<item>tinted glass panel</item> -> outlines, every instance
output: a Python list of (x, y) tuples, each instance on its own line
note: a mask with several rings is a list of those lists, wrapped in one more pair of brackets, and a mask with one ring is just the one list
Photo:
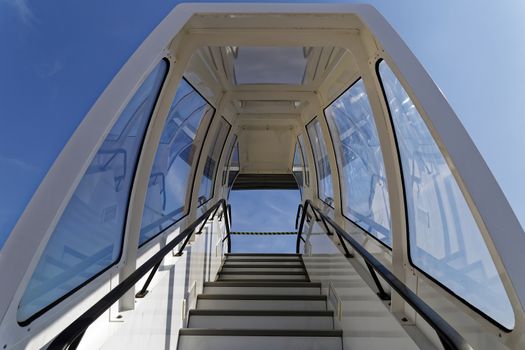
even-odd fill
[(319, 198), (326, 203), (333, 206), (333, 192), (331, 171), (325, 141), (323, 137), (321, 127), (319, 122), (316, 117), (307, 127), (308, 134), (311, 142), (316, 165), (318, 186), (318, 190)]
[(234, 145), (230, 158), (230, 160), (228, 170), (228, 187), (232, 187), (233, 184), (240, 170), (239, 152), (238, 143), (239, 142), (235, 142)]
[(303, 134), (300, 134), (298, 137), (299, 150), (300, 150), (303, 161), (304, 169), (304, 173), (303, 171), (304, 177), (304, 186), (308, 187), (310, 185), (309, 178), (308, 160), (305, 147), (304, 138)]
[(219, 124), (216, 129), (213, 138), (213, 142), (208, 156), (205, 165), (201, 180), (198, 199), (200, 204), (204, 203), (213, 197), (213, 189), (218, 163), (231, 125), (223, 118), (221, 118)]
[(387, 64), (383, 61), (378, 66), (395, 129), (402, 165), (405, 186), (408, 217), (410, 254), (413, 264), (441, 283), (453, 292), (484, 313), (508, 329), (514, 328), (514, 316), (512, 308), (492, 259), (477, 225), (469, 208), (450, 169), (424, 121), (406, 92)]
[(304, 185), (304, 175), (303, 177), (304, 166), (300, 148), (298, 141), (295, 146), (293, 162), (292, 171), (299, 188), (302, 193), (302, 188)]
[(213, 114), (214, 110), (206, 101), (184, 78), (180, 83), (170, 109), (156, 154), (150, 178), (142, 220), (139, 244), (144, 243), (161, 232), (184, 216), (188, 209), (186, 200), (189, 195), (189, 191), (192, 171), (197, 161), (198, 153), (198, 146), (195, 141), (196, 134), (201, 124), (207, 125)]
[(26, 320), (84, 283), (116, 262), (120, 256), (130, 191), (143, 138), (161, 86), (167, 71), (167, 63), (163, 60), (141, 86), (124, 110), (98, 151), (80, 182), (50, 238), (23, 296), (18, 311), (18, 320)]
[(328, 107), (325, 112), (333, 138), (341, 179), (343, 206), (343, 211), (346, 216), (387, 245), (391, 247), (390, 216), (389, 199), (383, 158), (374, 119), (363, 81), (359, 80), (349, 89)]

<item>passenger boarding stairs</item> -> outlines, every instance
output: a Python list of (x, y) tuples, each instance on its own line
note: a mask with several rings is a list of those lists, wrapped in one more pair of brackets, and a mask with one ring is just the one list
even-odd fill
[(321, 283), (311, 282), (300, 254), (227, 254), (223, 266), (219, 271), (215, 282), (205, 282), (202, 294), (197, 296), (196, 308), (189, 311), (187, 327), (180, 330), (179, 335), (178, 349), (183, 350), (197, 349), (232, 350), (265, 350), (274, 349), (307, 350), (321, 349), (325, 350), (342, 349), (342, 331), (335, 329), (334, 312), (328, 310), (328, 301), (326, 296), (322, 294)]

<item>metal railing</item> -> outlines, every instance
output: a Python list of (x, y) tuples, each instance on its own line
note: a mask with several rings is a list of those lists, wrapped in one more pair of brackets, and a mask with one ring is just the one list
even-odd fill
[(203, 223), (199, 230), (203, 230), (202, 229), (212, 214), (214, 216), (221, 207), (225, 219), (226, 235), (224, 239), (228, 239), (228, 252), (231, 244), (228, 207), (225, 199), (221, 199), (198, 218), (184, 229), (180, 234), (169, 242), (125, 279), (80, 316), (60, 333), (55, 338), (48, 347), (48, 349), (57, 350), (75, 349), (89, 326), (115, 303), (143, 277), (151, 270), (145, 285), (141, 291), (147, 290), (147, 288), (164, 257), (171, 252), (181, 242), (186, 238), (185, 244), (193, 234), (198, 226)]
[(347, 255), (347, 257), (349, 253), (343, 240), (349, 243), (358, 254), (363, 258), (369, 269), (379, 290), (379, 295), (386, 294), (382, 288), (378, 278), (377, 279), (376, 272), (389, 284), (391, 288), (413, 308), (434, 330), (437, 334), (443, 346), (447, 350), (473, 350), (472, 347), (461, 334), (449, 324), (435, 311), (416, 294), (400, 280), (385, 266), (357, 241), (337, 224), (334, 220), (321, 212), (310, 200), (306, 200), (302, 206), (301, 204), (302, 213), (299, 225), (296, 248), (296, 252), (300, 253), (300, 241), (305, 241), (302, 235), (304, 224), (309, 207), (316, 217), (320, 218), (329, 233), (327, 223), (332, 227), (339, 239)]

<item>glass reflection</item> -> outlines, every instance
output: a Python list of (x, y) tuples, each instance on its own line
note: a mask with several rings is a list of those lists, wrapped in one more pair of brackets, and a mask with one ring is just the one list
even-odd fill
[(318, 194), (320, 199), (329, 205), (333, 207), (333, 191), (331, 171), (326, 145), (319, 121), (316, 117), (311, 123), (307, 125), (307, 131), (311, 142), (316, 165), (318, 186)]
[(394, 126), (401, 160), (405, 187), (408, 217), (410, 256), (413, 264), (438, 281), (457, 295), (508, 329), (512, 329), (515, 323), (512, 307), (485, 242), (462, 193), (447, 163), (420, 114), (401, 84), (387, 64), (383, 60), (378, 67)]
[(304, 164), (299, 146), (299, 145), (298, 141), (295, 146), (293, 162), (292, 168), (292, 172), (302, 195), (302, 192), (304, 184), (303, 178)]
[(301, 153), (304, 169), (303, 173), (304, 177), (304, 186), (308, 187), (310, 184), (309, 179), (308, 158), (306, 152), (304, 141), (304, 137), (303, 134), (299, 134), (298, 138), (299, 150)]
[(362, 78), (324, 110), (334, 139), (335, 149), (341, 176), (343, 211), (346, 216), (387, 245), (391, 247), (390, 216), (389, 198), (384, 164), (374, 119)]
[(211, 151), (207, 158), (201, 180), (198, 200), (200, 205), (206, 202), (213, 197), (213, 192), (214, 182), (216, 175), (217, 168), (224, 145), (231, 126), (224, 118), (221, 118), (214, 135)]
[(147, 126), (168, 67), (166, 62), (162, 61), (149, 76), (132, 98), (111, 130), (89, 166), (62, 215), (41, 257), (21, 300), (18, 311), (18, 320), (22, 321), (40, 313), (45, 308), (74, 290), (116, 262), (120, 257), (129, 197), (137, 161)]
[(228, 168), (227, 180), (228, 184), (228, 188), (231, 188), (235, 180), (235, 179), (240, 171), (240, 167), (239, 152), (238, 142), (236, 142), (237, 137), (235, 135), (235, 139), (233, 148), (230, 156), (230, 160)]
[(213, 114), (214, 110), (206, 101), (184, 78), (180, 83), (168, 114), (155, 158), (151, 174), (143, 213), (139, 245), (143, 244), (176, 222), (185, 215), (188, 209), (186, 201), (189, 195), (189, 187), (191, 172), (197, 160), (197, 152), (198, 148), (195, 142), (196, 133), (202, 123), (207, 123)]

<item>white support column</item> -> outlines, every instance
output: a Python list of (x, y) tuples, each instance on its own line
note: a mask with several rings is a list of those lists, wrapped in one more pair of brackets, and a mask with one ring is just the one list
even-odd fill
[[(329, 161), (332, 179), (333, 201), (333, 210), (334, 220), (340, 224), (342, 224), (344, 220), (342, 213), (343, 203), (341, 182), (339, 170), (332, 137), (327, 121), (324, 114), (324, 105), (322, 100), (316, 95), (317, 99), (311, 102), (315, 111), (316, 115), (321, 127)], [(323, 201), (319, 201), (321, 205), (329, 210), (327, 205)]]
[[(407, 252), (407, 236), (405, 214), (404, 193), (399, 160), (392, 125), (391, 125), (387, 107), (384, 100), (380, 94), (381, 88), (375, 74), (375, 57), (369, 55), (367, 50), (361, 40), (349, 41), (347, 47), (354, 57), (364, 83), (373, 114), (380, 142), (380, 146), (383, 158), (387, 180), (391, 221), (392, 247), (392, 270), (395, 276), (404, 282), (405, 280), (405, 269), (408, 261)], [(397, 294), (393, 291), (392, 296), (391, 308), (393, 312), (404, 312), (405, 301)]]
[[(196, 170), (191, 197), (190, 209), (188, 217), (188, 222), (191, 222), (197, 218), (199, 213), (199, 206), (198, 197), (202, 175), (207, 158), (214, 141), (211, 136), (213, 136), (213, 131), (218, 125), (226, 108), (226, 105), (229, 101), (229, 94), (223, 94), (216, 108), (214, 116), (210, 123), (208, 135), (203, 141), (201, 155), (196, 166)], [(210, 204), (208, 203), (202, 207), (205, 208)], [(214, 196), (217, 194), (214, 186)], [(230, 131), (231, 134), (232, 127)], [(229, 134), (227, 138), (228, 141)], [(217, 171), (219, 171), (218, 167)]]
[[(168, 52), (166, 56), (170, 61), (170, 67), (160, 95), (146, 135), (144, 141), (136, 172), (129, 203), (122, 259), (122, 266), (120, 271), (119, 280), (123, 280), (136, 270), (136, 265), (138, 245), (143, 211), (151, 171), (164, 126), (172, 102), (178, 86), (188, 62), (192, 54), (192, 50), (181, 50), (182, 54), (176, 59)], [(119, 310), (122, 311), (134, 309), (135, 301), (135, 288), (131, 288), (119, 301)]]
[(303, 112), (301, 115), (302, 123), (301, 128), (301, 132), (299, 132), (303, 134), (304, 143), (304, 147), (303, 151), (305, 156), (308, 160), (309, 170), (309, 182), (308, 193), (304, 195), (304, 199), (309, 199), (315, 201), (318, 197), (319, 192), (317, 179), (318, 177), (316, 164), (312, 146), (308, 132), (306, 127), (316, 116), (316, 109), (310, 104)]

